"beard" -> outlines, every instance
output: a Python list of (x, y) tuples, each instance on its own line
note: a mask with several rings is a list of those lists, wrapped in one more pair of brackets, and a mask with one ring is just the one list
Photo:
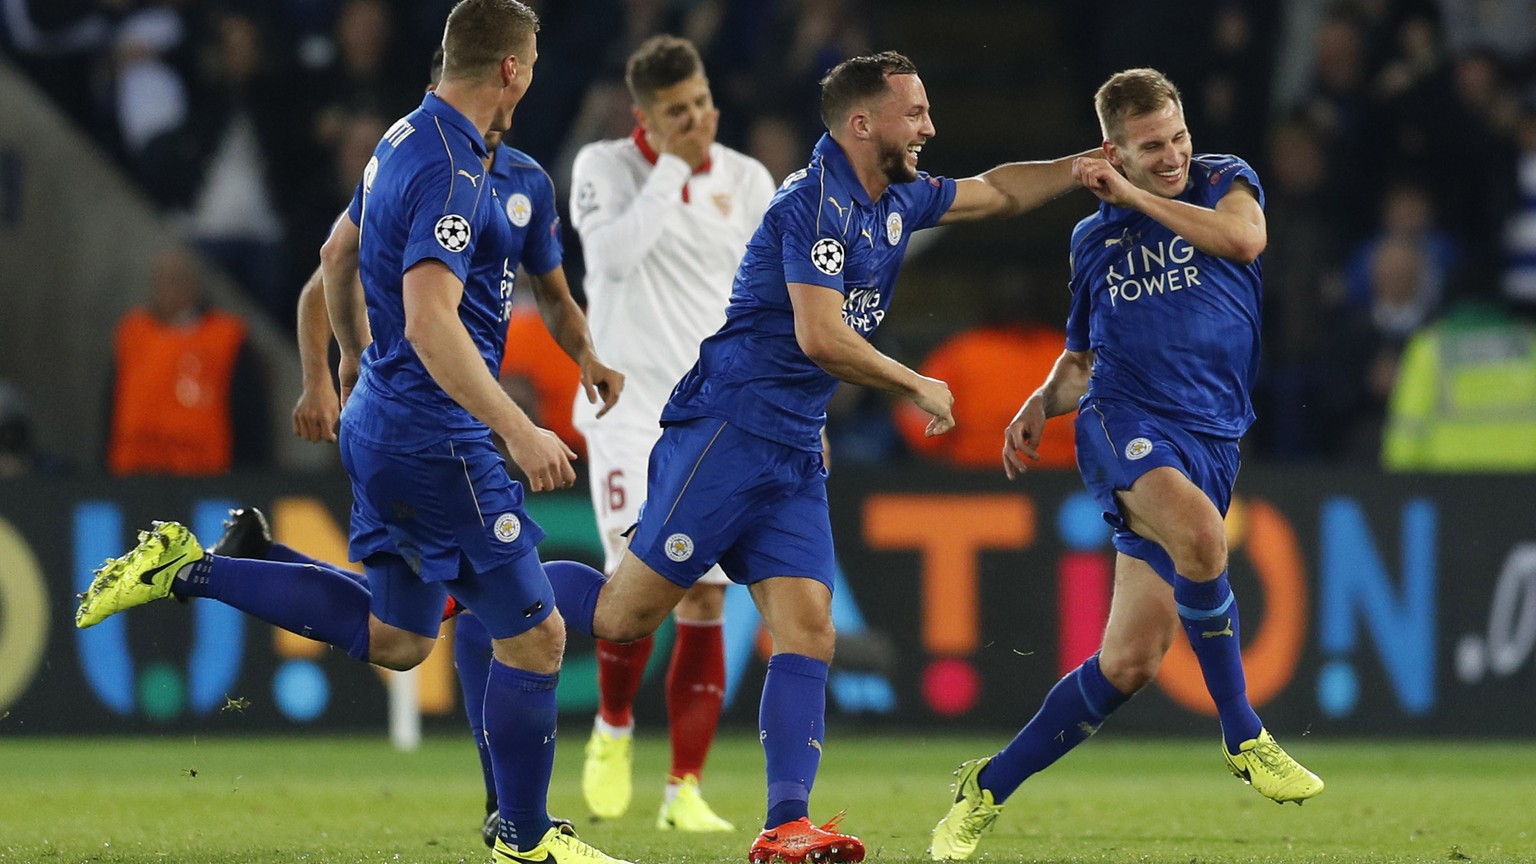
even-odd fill
[(882, 173), (891, 184), (901, 184), (915, 181), (918, 176), (916, 170), (909, 166), (906, 161), (907, 148), (905, 144), (896, 144), (883, 147), (880, 152), (879, 167)]

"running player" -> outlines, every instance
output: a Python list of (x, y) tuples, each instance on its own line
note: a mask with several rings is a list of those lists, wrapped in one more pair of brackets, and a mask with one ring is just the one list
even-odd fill
[[(571, 486), (575, 479), (571, 450), (554, 435), (533, 425), (496, 383), (513, 281), (510, 261), (520, 253), (500, 196), (484, 181), (485, 131), (504, 130), (533, 77), (538, 17), (518, 0), (461, 0), (447, 16), (443, 82), (416, 111), (394, 123), (376, 149), (346, 217), (338, 221), (322, 253), (327, 307), (342, 354), (343, 410), (339, 443), (355, 492), (350, 555), (365, 565), (366, 585), (314, 566), (208, 556), (183, 525), (159, 522), (134, 551), (102, 568), (77, 612), (76, 626), (90, 626), (116, 611), (166, 596), (212, 596), (288, 629), (344, 646), (352, 656), (391, 668), (411, 668), (431, 652), (447, 594), (476, 609), (494, 642), (484, 712), (501, 818), (493, 854), (499, 862), (608, 861), (614, 860), (554, 827), (546, 811), (547, 788), (553, 764), (558, 673), (565, 631), (535, 545), (544, 535), (522, 507), (522, 493), (488, 435), (498, 432), (536, 491)], [(593, 351), (584, 328), (563, 330), (562, 344), (579, 362)], [(600, 573), (569, 562), (553, 562), (548, 571), (585, 570), (578, 578), (602, 579)]]
[(1239, 464), (1238, 441), (1254, 419), (1249, 397), (1259, 359), (1260, 255), (1267, 242), (1263, 189), (1254, 170), (1239, 157), (1194, 153), (1176, 86), (1155, 69), (1130, 69), (1110, 77), (1094, 97), (1107, 160), (1079, 160), (1073, 174), (1102, 201), (1097, 212), (1078, 223), (1071, 240), (1073, 302), (1067, 325), (1066, 349), (1041, 387), (1026, 401), (1005, 433), (1003, 461), (1010, 480), (1023, 472), (1038, 443), (1047, 418), (1077, 410), (1076, 455), (1086, 485), (1113, 526), (1117, 555), (1114, 594), (1101, 650), (1055, 685), (1034, 717), (1001, 752), (960, 766), (953, 805), (933, 831), (931, 853), (935, 860), (968, 859), (1016, 787), (1091, 736), (1107, 717), (1152, 679), (1181, 628), (1194, 650), (1220, 717), (1226, 765), (1271, 800), (1301, 802), (1322, 792), (1323, 782), (1285, 753), (1264, 728), (1246, 697), (1237, 606), (1228, 582), (1224, 522)]
[(665, 431), (650, 456), (647, 499), (627, 552), (607, 583), (571, 570), (552, 575), (561, 610), (574, 628), (626, 642), (651, 634), (698, 578), (718, 563), (732, 580), (748, 585), (774, 642), (758, 720), (767, 763), (767, 818), (748, 855), (752, 861), (859, 861), (865, 856), (862, 841), (836, 830), (837, 819), (819, 826), (809, 821), (809, 798), (822, 751), (827, 674), (835, 643), (830, 611), (834, 564), (820, 437), (827, 403), (840, 380), (875, 387), (911, 400), (931, 415), (929, 434), (941, 434), (953, 426), (950, 392), (944, 382), (923, 377), (876, 350), (868, 341), (886, 315), (910, 233), (942, 223), (1018, 214), (1072, 189), (1071, 158), (1001, 166), (960, 182), (919, 173), (919, 154), (935, 132), (925, 89), (911, 60), (890, 51), (839, 63), (822, 82), (822, 117), (829, 133), (816, 145), (809, 167), (790, 175), (773, 199), (736, 273), (725, 325), (701, 345), (699, 360), (675, 388), (660, 419)]

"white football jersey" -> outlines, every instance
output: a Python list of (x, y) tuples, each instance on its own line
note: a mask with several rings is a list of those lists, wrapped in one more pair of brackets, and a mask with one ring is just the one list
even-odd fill
[(757, 160), (717, 143), (712, 145), (707, 169), (693, 174), (684, 160), (667, 154), (657, 158), (638, 133), (630, 138), (595, 142), (584, 146), (573, 161), (571, 219), (582, 240), (586, 266), (587, 318), (596, 349), (603, 362), (627, 376), (620, 402), (600, 421), (582, 393), (575, 400), (574, 421), (584, 435), (629, 429), (659, 435), (658, 417), (675, 384), (697, 360), (699, 344), (722, 326), (737, 266), (777, 187), (766, 168)]

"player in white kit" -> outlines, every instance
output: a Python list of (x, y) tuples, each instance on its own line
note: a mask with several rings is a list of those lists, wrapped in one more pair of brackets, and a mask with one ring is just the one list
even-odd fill
[[(585, 286), (591, 335), (606, 361), (626, 374), (625, 398), (600, 419), (582, 399), (575, 400), (575, 424), (587, 440), (591, 490), (609, 573), (617, 566), (645, 498), (648, 456), (661, 433), (659, 415), (676, 382), (696, 363), (700, 343), (722, 325), (736, 267), (775, 190), (775, 182), (761, 162), (714, 141), (719, 119), (698, 53), (687, 40), (660, 35), (643, 43), (627, 61), (626, 77), (638, 126), (628, 138), (595, 142), (582, 148), (573, 165), (571, 219), (581, 238), (587, 267)], [(717, 566), (690, 589), (674, 612), (677, 636), (667, 677), (667, 702), (673, 761), (656, 827), (689, 831), (728, 831), (734, 827), (711, 810), (700, 795), (699, 780), (719, 718), (725, 687), (722, 616), (727, 579)], [(590, 810), (600, 818), (616, 818), (626, 811), (632, 795), (632, 704), (652, 648), (651, 637), (628, 645), (598, 641), (600, 705), (583, 770), (583, 792)]]

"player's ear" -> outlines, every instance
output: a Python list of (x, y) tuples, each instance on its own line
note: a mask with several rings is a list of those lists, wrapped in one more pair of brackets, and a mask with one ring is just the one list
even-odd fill
[(516, 81), (519, 68), (519, 61), (516, 54), (505, 56), (502, 60), (499, 69), (502, 87), (507, 87), (512, 85)]
[(1105, 139), (1101, 145), (1107, 161), (1113, 166), (1119, 168), (1123, 163), (1123, 159), (1117, 146), (1111, 139)]
[(850, 130), (856, 139), (869, 139), (872, 135), (872, 126), (871, 119), (867, 111), (861, 109), (853, 112), (849, 117), (848, 124)]
[(632, 106), (632, 115), (637, 125), (642, 129), (648, 131), (652, 129), (649, 115), (639, 104)]

